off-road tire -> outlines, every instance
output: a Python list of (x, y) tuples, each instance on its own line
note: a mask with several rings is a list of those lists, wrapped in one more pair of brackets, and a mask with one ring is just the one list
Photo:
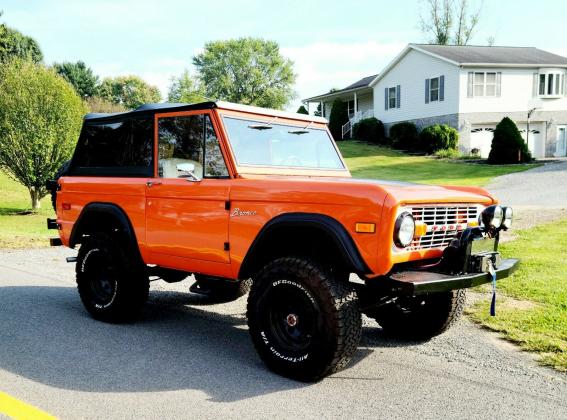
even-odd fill
[(118, 240), (105, 233), (96, 233), (84, 239), (78, 253), (76, 268), (76, 279), (80, 298), (88, 312), (97, 320), (114, 323), (131, 321), (136, 318), (148, 298), (149, 288), (149, 278), (144, 266), (139, 257), (132, 252)]
[[(466, 298), (466, 289), (461, 289), (448, 292), (435, 293), (419, 297), (415, 297), (410, 299), (416, 299), (414, 303), (415, 309), (405, 312), (400, 308), (400, 304), (393, 304), (378, 313), (368, 315), (374, 318), (380, 325), (386, 334), (391, 336), (408, 340), (427, 340), (444, 332), (452, 326), (459, 318), (462, 314), (465, 306)], [(419, 305), (422, 300), (425, 304)]]
[[(56, 173), (53, 178), (56, 181), (63, 176), (68, 172), (70, 166), (71, 160), (69, 160), (63, 163), (63, 164)], [(51, 196), (51, 201), (54, 211), (57, 211), (56, 204), (57, 195), (57, 191), (52, 191), (50, 192)]]
[(198, 288), (212, 300), (227, 302), (235, 300), (243, 296), (249, 292), (251, 287), (252, 281), (251, 279), (235, 281), (230, 281), (200, 274), (195, 274), (195, 278)]
[(361, 335), (361, 315), (356, 292), (348, 283), (335, 279), (330, 272), (315, 262), (301, 258), (286, 257), (277, 259), (269, 263), (254, 277), (248, 301), (247, 312), (249, 331), (254, 345), (261, 358), (271, 370), (281, 375), (297, 380), (308, 382), (315, 381), (346, 367), (357, 349)]

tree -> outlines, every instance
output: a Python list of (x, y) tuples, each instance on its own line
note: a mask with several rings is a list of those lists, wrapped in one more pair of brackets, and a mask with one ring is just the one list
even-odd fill
[[(33, 38), (26, 36), (14, 29), (9, 27), (2, 23), (0, 26), (0, 63), (4, 63), (13, 58), (19, 58), (37, 63), (41, 62), (43, 59), (43, 55), (37, 42)], [(2, 16), (2, 12), (0, 10), (0, 17)]]
[(86, 66), (84, 62), (78, 60), (76, 63), (66, 62), (58, 64), (58, 63), (53, 64), (55, 71), (69, 82), (74, 88), (81, 98), (87, 98), (96, 96), (98, 88), (99, 79), (90, 68)]
[(475, 29), (479, 22), (480, 17), (481, 5), (474, 11), (469, 13), (469, 4), (468, 0), (426, 0), (427, 16), (421, 16), (421, 28), (424, 33), (432, 36), (430, 43), (444, 45), (467, 45), (471, 39)]
[(309, 113), (305, 106), (303, 105), (301, 105), (296, 112), (297, 113), (301, 114), (305, 114), (308, 115)]
[(293, 65), (292, 61), (283, 57), (276, 42), (253, 38), (241, 38), (232, 40), (208, 42), (205, 46), (204, 51), (193, 58), (193, 63), (197, 69), (199, 77), (205, 87), (207, 97), (240, 103), (279, 109), (283, 108), (295, 97), (292, 89), (296, 76), (293, 72)]
[(531, 154), (515, 123), (508, 117), (504, 117), (501, 121), (495, 128), (490, 153), (487, 161), (492, 164), (511, 164), (531, 161)]
[(145, 103), (155, 103), (161, 101), (161, 95), (158, 88), (147, 83), (137, 76), (132, 75), (130, 76), (121, 76), (113, 78), (108, 78), (104, 79), (99, 88), (99, 96), (113, 103), (122, 105), (128, 109), (134, 109)]
[(0, 167), (6, 171), (8, 175), (28, 188), (33, 210), (40, 208), (40, 201), (47, 193), (45, 184), (71, 155), (82, 124), (82, 118), (86, 111), (84, 104), (70, 85), (52, 70), (25, 60), (15, 59), (0, 66)]
[(200, 82), (192, 77), (188, 70), (186, 70), (178, 77), (174, 77), (171, 79), (171, 83), (168, 94), (168, 102), (181, 103), (181, 102), (192, 103), (202, 102), (207, 100), (204, 88)]
[(124, 112), (128, 110), (124, 106), (120, 104), (116, 104), (105, 99), (95, 96), (86, 98), (84, 102), (87, 107), (89, 112), (96, 113), (111, 113)]
[(347, 104), (340, 99), (336, 99), (333, 103), (329, 118), (329, 123), (328, 125), (332, 135), (335, 140), (342, 140), (342, 126), (349, 121), (348, 113)]

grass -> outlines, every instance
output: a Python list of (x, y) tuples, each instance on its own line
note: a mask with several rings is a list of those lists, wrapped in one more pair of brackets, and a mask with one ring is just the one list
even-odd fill
[(521, 258), (521, 267), (512, 277), (498, 282), (496, 317), (489, 317), (488, 300), (476, 303), (468, 312), (473, 320), (490, 329), (502, 333), (505, 338), (518, 344), (526, 350), (538, 353), (541, 363), (562, 371), (567, 371), (567, 261), (564, 257), (567, 253), (567, 219), (562, 221), (516, 232), (518, 236), (517, 240), (499, 245), (504, 256)]
[(47, 246), (50, 234), (46, 227), (46, 217), (53, 217), (54, 213), (52, 209), (49, 196), (44, 198), (41, 203), (41, 209), (36, 213), (31, 212), (31, 202), (27, 189), (7, 176), (4, 172), (0, 171), (0, 248), (23, 248)]
[(339, 147), (353, 176), (360, 178), (373, 178), (391, 180), (397, 180), (433, 184), (443, 184), (483, 186), (490, 182), (494, 177), (531, 168), (538, 165), (533, 164), (521, 165), (499, 165), (475, 164), (460, 162), (449, 162), (433, 158), (421, 156), (410, 156), (388, 148), (352, 141), (339, 142)]

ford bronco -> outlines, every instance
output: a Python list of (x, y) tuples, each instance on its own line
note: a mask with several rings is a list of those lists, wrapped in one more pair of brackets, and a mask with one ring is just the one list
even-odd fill
[(149, 104), (122, 114), (87, 114), (72, 160), (47, 187), (52, 189), (57, 218), (48, 220), (48, 227), (58, 229), (59, 237), (52, 239), (52, 245), (80, 246), (76, 260), (76, 277), (79, 295), (87, 311), (99, 321), (118, 322), (134, 318), (148, 297), (150, 279), (176, 282), (195, 274), (191, 291), (227, 301), (249, 292), (247, 310), (249, 332), (259, 356), (275, 372), (298, 380), (313, 381), (346, 367), (360, 342), (362, 313), (375, 319), (387, 334), (413, 339), (428, 339), (445, 331), (462, 313), (467, 288), (506, 277), (517, 267), (517, 259), (501, 259), (497, 250), (499, 232), (512, 224), (512, 208), (499, 206), (496, 200), (482, 188), (437, 186), (352, 178), (323, 118), (221, 102), (192, 104)]

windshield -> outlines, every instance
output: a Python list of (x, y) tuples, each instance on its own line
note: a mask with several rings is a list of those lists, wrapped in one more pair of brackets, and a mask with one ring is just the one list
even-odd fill
[(257, 121), (227, 117), (223, 117), (224, 122), (238, 165), (284, 167), (341, 170), (345, 169), (330, 137), (326, 130), (317, 128), (309, 128), (307, 121), (305, 127), (281, 124), (275, 122)]

